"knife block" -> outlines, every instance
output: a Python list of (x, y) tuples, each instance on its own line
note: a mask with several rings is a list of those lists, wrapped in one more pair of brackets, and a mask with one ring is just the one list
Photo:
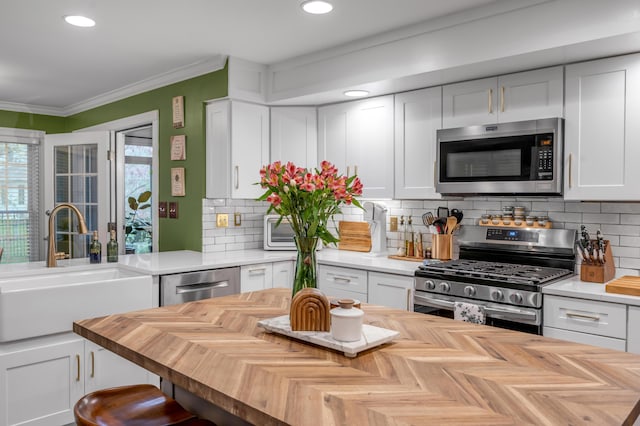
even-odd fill
[[(604, 240), (605, 250), (604, 259), (605, 261), (603, 265), (593, 264), (588, 264), (583, 261), (580, 270), (580, 277), (581, 281), (599, 283), (604, 283), (613, 279), (615, 275), (615, 264), (614, 266), (610, 245), (608, 240)], [(591, 240), (591, 244), (597, 246), (597, 240)]]

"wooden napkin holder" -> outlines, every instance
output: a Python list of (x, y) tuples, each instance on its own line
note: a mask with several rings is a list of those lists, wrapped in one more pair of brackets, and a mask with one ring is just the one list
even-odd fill
[[(584, 261), (582, 262), (580, 270), (580, 281), (600, 283), (604, 283), (613, 279), (615, 275), (615, 266), (614, 264), (609, 241), (605, 239), (604, 244), (605, 248), (604, 259), (604, 264), (589, 264)], [(592, 246), (597, 247), (597, 240), (591, 240)]]
[(330, 303), (327, 297), (319, 290), (315, 288), (304, 288), (296, 293), (292, 298), (290, 312), (290, 323), (292, 331), (330, 331)]

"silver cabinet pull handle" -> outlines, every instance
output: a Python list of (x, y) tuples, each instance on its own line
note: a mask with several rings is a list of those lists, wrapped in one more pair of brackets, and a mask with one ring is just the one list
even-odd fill
[(413, 310), (411, 308), (412, 291), (411, 288), (407, 288), (406, 303), (406, 309), (409, 311)]
[(566, 316), (569, 318), (583, 319), (586, 320), (595, 321), (599, 321), (601, 316), (597, 315), (592, 315), (573, 312), (566, 312)]
[(501, 90), (500, 97), (501, 97), (500, 104), (500, 111), (503, 112), (504, 112), (505, 108), (505, 100), (504, 93), (505, 95), (505, 90), (504, 86), (501, 86)]
[(91, 370), (90, 377), (93, 378), (95, 377), (95, 356), (94, 351), (92, 351), (90, 352), (91, 364)]
[(182, 294), (195, 292), (213, 289), (218, 288), (224, 288), (229, 286), (229, 281), (217, 281), (219, 282), (187, 285), (179, 286), (176, 287), (176, 294)]
[(235, 167), (235, 189), (239, 189), (239, 167), (237, 164)]
[(350, 166), (347, 166), (347, 171), (346, 175), (347, 177), (350, 176)]
[(358, 167), (356, 164), (354, 167), (354, 175), (358, 175)]
[(261, 267), (257, 268), (250, 269), (247, 271), (251, 274), (258, 273), (264, 273), (266, 271), (266, 267)]
[(347, 277), (339, 276), (334, 276), (333, 279), (335, 281), (339, 281), (348, 283), (351, 282), (351, 279)]

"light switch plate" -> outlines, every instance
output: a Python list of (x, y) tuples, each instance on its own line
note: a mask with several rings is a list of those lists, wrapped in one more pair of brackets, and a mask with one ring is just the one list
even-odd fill
[(158, 217), (161, 218), (167, 218), (168, 213), (167, 210), (167, 202), (165, 201), (160, 201), (158, 204)]
[(169, 218), (177, 219), (178, 217), (178, 202), (169, 202)]
[(390, 232), (397, 232), (398, 228), (398, 220), (397, 216), (391, 216), (390, 219)]
[(240, 226), (241, 224), (241, 213), (236, 212), (235, 214), (234, 212), (234, 226)]
[(219, 228), (225, 228), (229, 226), (229, 215), (225, 213), (220, 213), (216, 214), (216, 226)]

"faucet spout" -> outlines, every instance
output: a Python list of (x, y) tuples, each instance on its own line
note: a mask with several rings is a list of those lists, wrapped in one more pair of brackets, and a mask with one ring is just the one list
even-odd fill
[(74, 212), (78, 219), (78, 234), (87, 234), (88, 231), (84, 217), (77, 207), (69, 203), (61, 203), (48, 212), (49, 216), (48, 229), (48, 245), (46, 267), (57, 267), (57, 262), (55, 240), (55, 234), (54, 225), (55, 217), (58, 211), (64, 208), (67, 208), (73, 212)]

